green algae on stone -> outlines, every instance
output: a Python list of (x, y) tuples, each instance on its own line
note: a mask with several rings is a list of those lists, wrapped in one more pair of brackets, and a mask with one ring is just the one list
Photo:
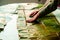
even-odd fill
[(42, 7), (44, 5), (42, 4), (38, 4), (37, 6), (31, 9), (31, 10), (36, 9), (38, 9)]

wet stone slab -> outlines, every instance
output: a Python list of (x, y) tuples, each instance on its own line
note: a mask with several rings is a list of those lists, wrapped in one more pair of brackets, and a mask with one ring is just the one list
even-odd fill
[[(59, 40), (60, 39), (60, 23), (59, 23), (56, 18), (55, 15), (52, 14), (52, 13), (42, 18), (40, 18), (37, 20), (39, 23), (26, 23), (26, 20), (24, 19), (22, 20), (19, 19), (23, 17), (19, 17), (18, 21), (19, 23), (24, 23), (19, 25), (19, 24), (17, 28), (18, 28), (18, 31), (19, 33), (18, 34), (20, 38), (20, 40), (56, 40), (56, 39)], [(25, 16), (24, 18), (26, 17), (25, 15), (22, 15)], [(24, 14), (24, 11), (23, 12), (21, 11)], [(21, 16), (20, 14), (18, 15)], [(27, 11), (26, 12), (27, 12)], [(19, 12), (20, 13), (20, 12)], [(19, 21), (20, 21), (20, 22)], [(26, 24), (27, 24), (27, 25)], [(25, 26), (26, 25), (26, 26)]]

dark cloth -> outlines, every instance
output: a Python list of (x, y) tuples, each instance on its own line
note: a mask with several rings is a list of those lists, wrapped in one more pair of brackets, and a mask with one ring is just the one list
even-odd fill
[(57, 9), (58, 4), (60, 3), (59, 0), (54, 0), (54, 2), (47, 6), (44, 10), (40, 12), (40, 17), (42, 17), (48, 14)]
[(58, 0), (58, 5), (60, 5), (60, 0)]

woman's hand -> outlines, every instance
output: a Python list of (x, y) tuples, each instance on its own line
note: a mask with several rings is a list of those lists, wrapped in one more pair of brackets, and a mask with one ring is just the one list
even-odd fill
[(35, 16), (38, 12), (39, 11), (34, 11), (28, 16), (31, 17)]
[(26, 20), (26, 22), (31, 23), (35, 21), (39, 16), (39, 12), (38, 14), (39, 11), (35, 11), (31, 13), (29, 17), (32, 17), (30, 19)]

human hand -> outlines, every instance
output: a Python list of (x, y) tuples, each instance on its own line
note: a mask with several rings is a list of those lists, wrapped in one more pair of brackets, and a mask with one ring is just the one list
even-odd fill
[(26, 22), (31, 23), (35, 21), (39, 16), (39, 12), (38, 14), (39, 11), (35, 11), (31, 13), (29, 17), (32, 17), (30, 19), (26, 20)]
[(35, 16), (38, 12), (39, 11), (34, 11), (28, 16), (31, 17)]

